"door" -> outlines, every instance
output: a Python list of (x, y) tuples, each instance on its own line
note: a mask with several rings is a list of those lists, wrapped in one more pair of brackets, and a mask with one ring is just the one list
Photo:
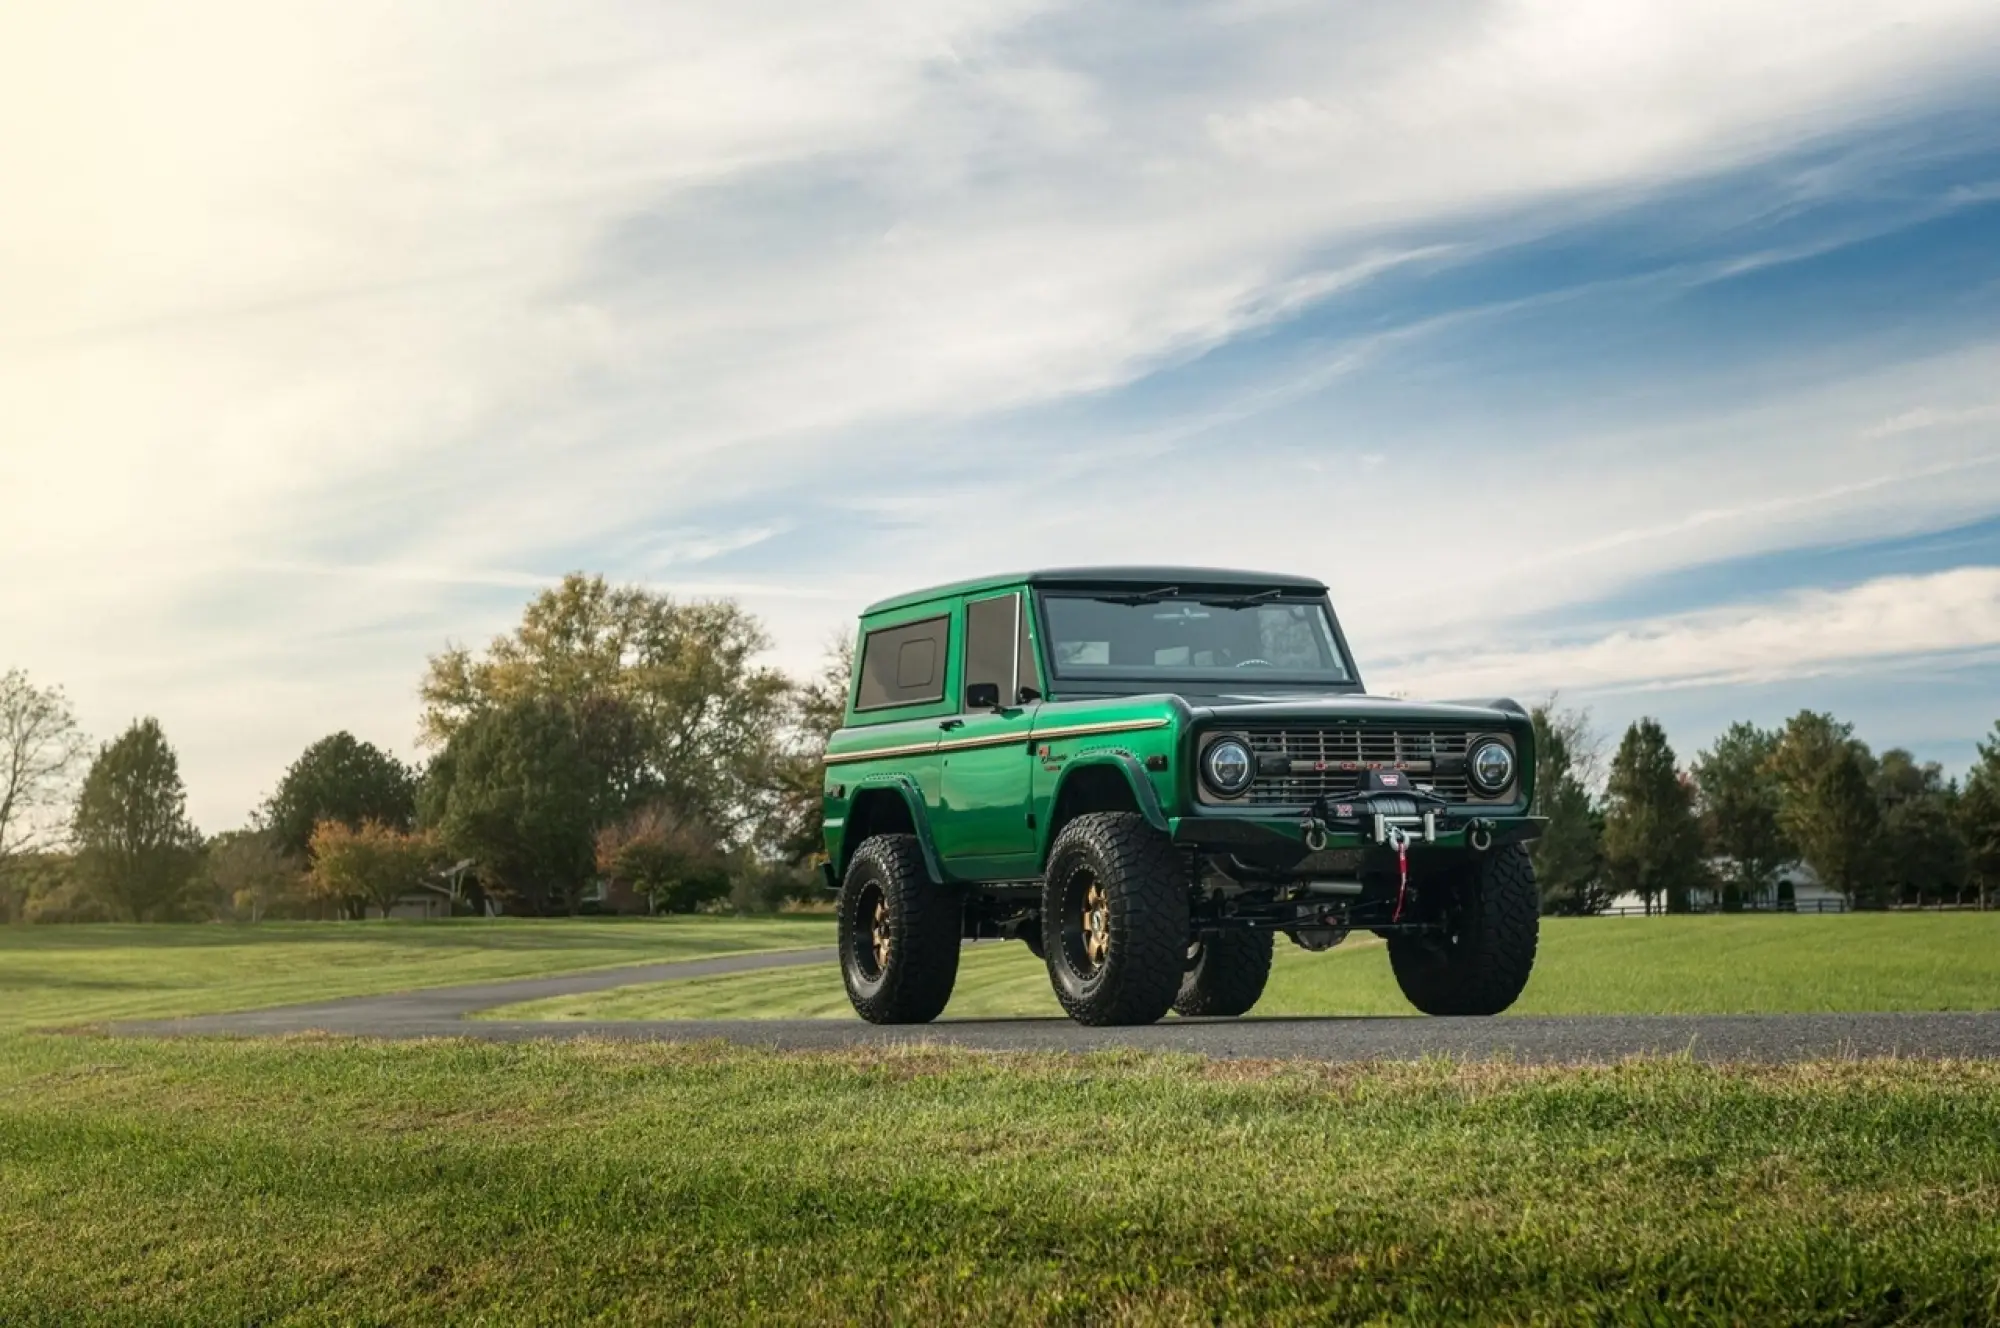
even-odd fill
[[(1039, 699), (1036, 678), (1022, 676), (1024, 657), (1032, 671), (1032, 657), (1025, 649), (1024, 596), (1014, 593), (967, 602), (959, 715), (943, 721), (937, 754), (941, 761), (940, 803), (932, 828), (953, 876), (969, 879), (1006, 879), (1034, 874), (1037, 841), (1030, 819), (1033, 770), (1031, 733)], [(1003, 704), (998, 708), (970, 708), (968, 698), (988, 686)]]

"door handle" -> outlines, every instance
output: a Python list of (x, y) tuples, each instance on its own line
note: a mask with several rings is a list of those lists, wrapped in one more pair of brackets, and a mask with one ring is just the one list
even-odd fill
[(963, 719), (950, 719), (941, 722), (939, 726), (942, 730), (949, 731), (955, 730), (963, 727), (965, 722)]

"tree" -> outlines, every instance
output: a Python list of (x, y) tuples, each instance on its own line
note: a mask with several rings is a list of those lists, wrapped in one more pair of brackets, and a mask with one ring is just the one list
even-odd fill
[(1958, 788), (1944, 778), (1942, 767), (1936, 762), (1918, 763), (1907, 750), (1893, 749), (1884, 753), (1875, 769), (1873, 783), (1881, 810), (1880, 863), (1883, 883), (1889, 897), (1905, 904), (1959, 898), (1968, 883), (1967, 845), (1957, 819)]
[(1825, 714), (1805, 710), (1788, 722), (1771, 757), (1771, 767), (1780, 791), (1780, 826), (1825, 887), (1841, 893), (1852, 907), (1880, 899), (1878, 860), (1881, 815), (1870, 779), (1871, 758), (1846, 725)]
[(372, 820), (353, 828), (329, 819), (316, 827), (310, 842), (312, 865), (307, 884), (312, 895), (363, 917), (372, 905), (386, 918), (397, 899), (426, 887), (440, 857), (430, 836), (409, 833)]
[(66, 828), (57, 810), (70, 796), (75, 776), (89, 753), (66, 699), (59, 688), (38, 688), (18, 669), (0, 673), (0, 921), (18, 917), (28, 891), (28, 873), (17, 869), (25, 858), (52, 850)]
[(1601, 912), (1611, 901), (1603, 873), (1603, 824), (1579, 769), (1578, 753), (1593, 754), (1596, 746), (1586, 712), (1557, 710), (1554, 698), (1533, 710), (1536, 761), (1535, 796), (1532, 814), (1549, 818), (1543, 835), (1530, 845), (1545, 914), (1585, 914)]
[(213, 909), (221, 916), (235, 916), (255, 923), (288, 904), (300, 893), (304, 874), (299, 860), (281, 850), (268, 833), (253, 828), (222, 833), (208, 843), (204, 857), (204, 875)]
[(264, 809), (264, 819), (280, 851), (304, 856), (318, 823), (331, 820), (354, 829), (368, 820), (407, 831), (415, 817), (416, 777), (398, 759), (342, 730), (310, 745), (285, 773)]
[(155, 719), (147, 718), (132, 725), (123, 735), (100, 750), (85, 777), (73, 820), (77, 871), (83, 883), (117, 913), (134, 921), (159, 920), (180, 915), (199, 862), (200, 836), (185, 816), (185, 795), (176, 756)]
[(784, 862), (804, 863), (823, 851), (824, 758), (827, 742), (845, 721), (853, 667), (853, 642), (842, 636), (829, 644), (821, 669), (810, 680), (794, 686), (786, 700), (782, 740), (764, 784), (771, 798), (763, 838)]
[(1689, 891), (1705, 881), (1700, 828), (1694, 816), (1692, 790), (1677, 768), (1676, 757), (1659, 722), (1648, 717), (1630, 726), (1614, 758), (1607, 783), (1604, 840), (1606, 871), (1616, 889), (1640, 894), (1650, 912), (1654, 899), (1664, 897), (1669, 911), (1685, 911)]
[(693, 912), (701, 904), (729, 896), (732, 887), (730, 865), (712, 828), (664, 803), (657, 803), (598, 834), (595, 861), (601, 873), (649, 900), (657, 911), (671, 913)]
[(1771, 763), (1779, 743), (1779, 733), (1747, 723), (1736, 723), (1697, 758), (1692, 771), (1695, 780), (1700, 821), (1707, 853), (1723, 861), (1726, 880), (1745, 898), (1760, 898), (1771, 892), (1781, 871), (1798, 857), (1780, 823), (1781, 792)]
[(1958, 827), (1967, 847), (1967, 870), (1978, 891), (1981, 909), (1988, 907), (1990, 898), (2000, 893), (2000, 723), (1996, 723), (1990, 740), (1978, 745), (1979, 761), (1974, 765), (1955, 810)]
[(553, 699), (523, 699), (481, 711), (458, 726), (428, 773), (420, 800), (423, 821), (455, 856), (474, 859), (481, 884), (488, 891), (529, 912), (575, 912), (594, 873), (599, 771), (592, 764), (570, 709)]
[(772, 767), (789, 683), (782, 674), (754, 663), (770, 642), (755, 618), (730, 601), (684, 603), (640, 587), (610, 587), (603, 578), (574, 573), (529, 603), (515, 632), (495, 639), (482, 657), (456, 647), (432, 659), (421, 689), (425, 740), (444, 745), (486, 712), (527, 702), (555, 705), (567, 713), (595, 776), (592, 799), (600, 826), (660, 796), (732, 834), (756, 816), (761, 780)]

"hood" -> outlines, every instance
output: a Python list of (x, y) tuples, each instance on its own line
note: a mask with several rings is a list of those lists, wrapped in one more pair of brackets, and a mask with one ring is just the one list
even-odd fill
[(1526, 710), (1511, 699), (1429, 702), (1351, 693), (1326, 695), (1263, 695), (1248, 693), (1186, 698), (1197, 720), (1210, 719), (1239, 723), (1298, 721), (1384, 720), (1394, 722), (1510, 725), (1525, 722)]

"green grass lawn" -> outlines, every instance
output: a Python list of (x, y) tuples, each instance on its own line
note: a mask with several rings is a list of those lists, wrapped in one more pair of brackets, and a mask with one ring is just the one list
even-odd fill
[(2000, 1064), (1861, 1063), (1727, 1070), (1674, 1060), (1574, 1071), (1492, 1065), (1276, 1066), (1137, 1056), (997, 1057), (930, 1051), (785, 1056), (700, 1046), (385, 1044), (337, 1040), (151, 1042), (83, 1037), (0, 1037), (0, 1323), (284, 1322), (1323, 1322), (1335, 1320), (1566, 1322), (1995, 1322), (2000, 1305)]
[(0, 1033), (57, 1024), (204, 1013), (629, 964), (687, 959), (740, 951), (805, 947), (832, 943), (832, 919), (812, 916), (744, 919), (696, 916), (665, 919), (604, 920), (471, 919), (440, 922), (276, 923), (253, 926), (92, 926), (0, 928)]
[[(1813, 915), (1759, 915), (1545, 920), (1535, 975), (1513, 1012), (1524, 1014), (1809, 1012), (2000, 1009), (2000, 913)], [(487, 1017), (565, 1019), (853, 1017), (834, 965), (638, 986), (583, 997), (559, 998), (489, 1011)], [(1254, 1013), (1263, 1015), (1412, 1014), (1392, 977), (1382, 942), (1358, 935), (1328, 954), (1309, 955), (1280, 939), (1271, 984)], [(1021, 944), (969, 947), (947, 1018), (1060, 1015), (1044, 969)]]
[[(374, 1042), (325, 1038), (159, 1041), (17, 1031), (829, 941), (826, 918), (653, 922), (496, 922), (10, 930), (0, 941), (0, 1324), (280, 1322), (1047, 1321), (2000, 1322), (2000, 1063), (1846, 1062), (1756, 1069), (1656, 1059), (1591, 1070), (1484, 1064), (1276, 1065), (1123, 1054), (1065, 1057), (913, 1050), (787, 1055), (708, 1046)], [(1529, 1010), (1991, 1008), (2000, 1004), (2000, 917), (1637, 918), (1551, 923)], [(719, 1015), (802, 1011), (851, 1018), (832, 966), (609, 992), (583, 1013)], [(1284, 946), (1266, 1009), (1402, 1012), (1378, 944), (1310, 957)], [(1015, 945), (973, 948), (953, 1013), (1054, 1013), (1040, 966)]]

